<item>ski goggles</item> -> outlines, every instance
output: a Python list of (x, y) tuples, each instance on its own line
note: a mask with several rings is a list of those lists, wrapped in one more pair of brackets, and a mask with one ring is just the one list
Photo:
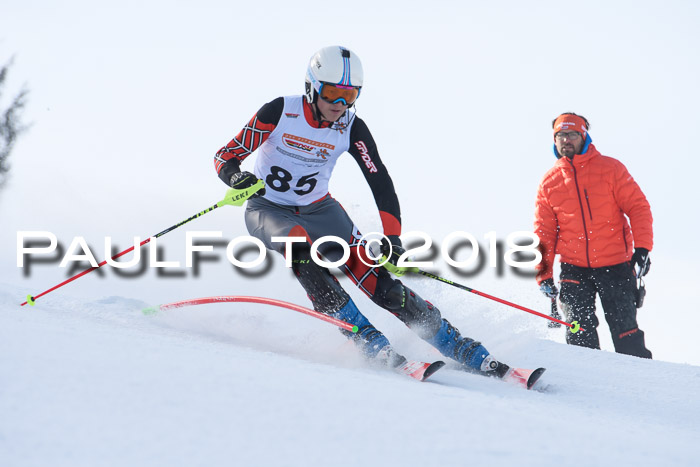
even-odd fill
[(352, 106), (359, 95), (360, 91), (359, 87), (348, 86), (331, 84), (322, 82), (319, 92), (319, 96), (325, 101), (331, 103), (342, 103), (347, 106)]

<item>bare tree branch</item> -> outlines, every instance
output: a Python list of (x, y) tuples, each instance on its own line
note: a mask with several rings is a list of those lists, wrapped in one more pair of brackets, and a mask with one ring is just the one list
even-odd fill
[[(0, 108), (0, 188), (4, 185), (7, 180), (7, 174), (10, 168), (8, 161), (10, 155), (19, 135), (29, 127), (21, 123), (21, 114), (27, 102), (28, 90), (24, 87), (14, 98), (8, 108), (3, 111)], [(0, 70), (0, 98), (2, 97), (10, 67), (12, 66), (13, 59), (10, 59)]]

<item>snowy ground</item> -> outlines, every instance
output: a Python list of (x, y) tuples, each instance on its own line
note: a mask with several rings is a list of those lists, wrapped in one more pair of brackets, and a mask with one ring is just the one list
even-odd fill
[[(364, 364), (333, 326), (292, 311), (258, 305), (224, 304), (184, 308), (146, 317), (139, 311), (149, 304), (136, 300), (113, 297), (90, 302), (59, 294), (33, 307), (17, 307), (24, 291), (3, 284), (0, 288), (0, 465), (7, 466), (183, 465), (298, 466), (565, 465), (697, 465), (696, 443), (700, 434), (700, 368), (691, 365), (638, 359), (607, 352), (575, 348), (522, 331), (505, 336), (490, 335), (488, 348), (507, 362), (524, 367), (547, 366), (538, 391), (527, 391), (498, 381), (445, 368), (424, 384)], [(413, 358), (437, 359), (430, 349), (396, 322), (386, 321), (385, 329), (400, 350)]]

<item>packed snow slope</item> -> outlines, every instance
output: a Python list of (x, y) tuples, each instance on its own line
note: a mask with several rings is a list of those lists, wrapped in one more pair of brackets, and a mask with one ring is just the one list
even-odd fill
[[(693, 365), (645, 360), (612, 353), (571, 347), (528, 331), (482, 328), (482, 339), (494, 355), (515, 366), (548, 368), (535, 390), (529, 391), (492, 379), (468, 374), (448, 365), (424, 384), (365, 363), (333, 325), (289, 310), (250, 304), (219, 304), (177, 309), (146, 317), (140, 310), (151, 304), (118, 296), (90, 301), (57, 294), (30, 308), (17, 305), (27, 291), (0, 285), (0, 465), (5, 466), (369, 466), (453, 466), (476, 465), (500, 466), (697, 465), (695, 446), (700, 435), (700, 368)], [(409, 357), (434, 360), (440, 357), (393, 318), (377, 318), (398, 349)], [(452, 318), (465, 330), (475, 320), (473, 315)]]

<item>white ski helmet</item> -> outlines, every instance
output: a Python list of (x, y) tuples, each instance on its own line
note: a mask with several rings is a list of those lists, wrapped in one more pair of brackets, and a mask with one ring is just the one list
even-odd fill
[(305, 95), (308, 102), (313, 103), (319, 94), (324, 83), (336, 85), (356, 87), (359, 91), (363, 84), (363, 71), (361, 62), (359, 58), (355, 53), (344, 47), (340, 46), (330, 46), (322, 48), (311, 57), (307, 70), (305, 82)]

